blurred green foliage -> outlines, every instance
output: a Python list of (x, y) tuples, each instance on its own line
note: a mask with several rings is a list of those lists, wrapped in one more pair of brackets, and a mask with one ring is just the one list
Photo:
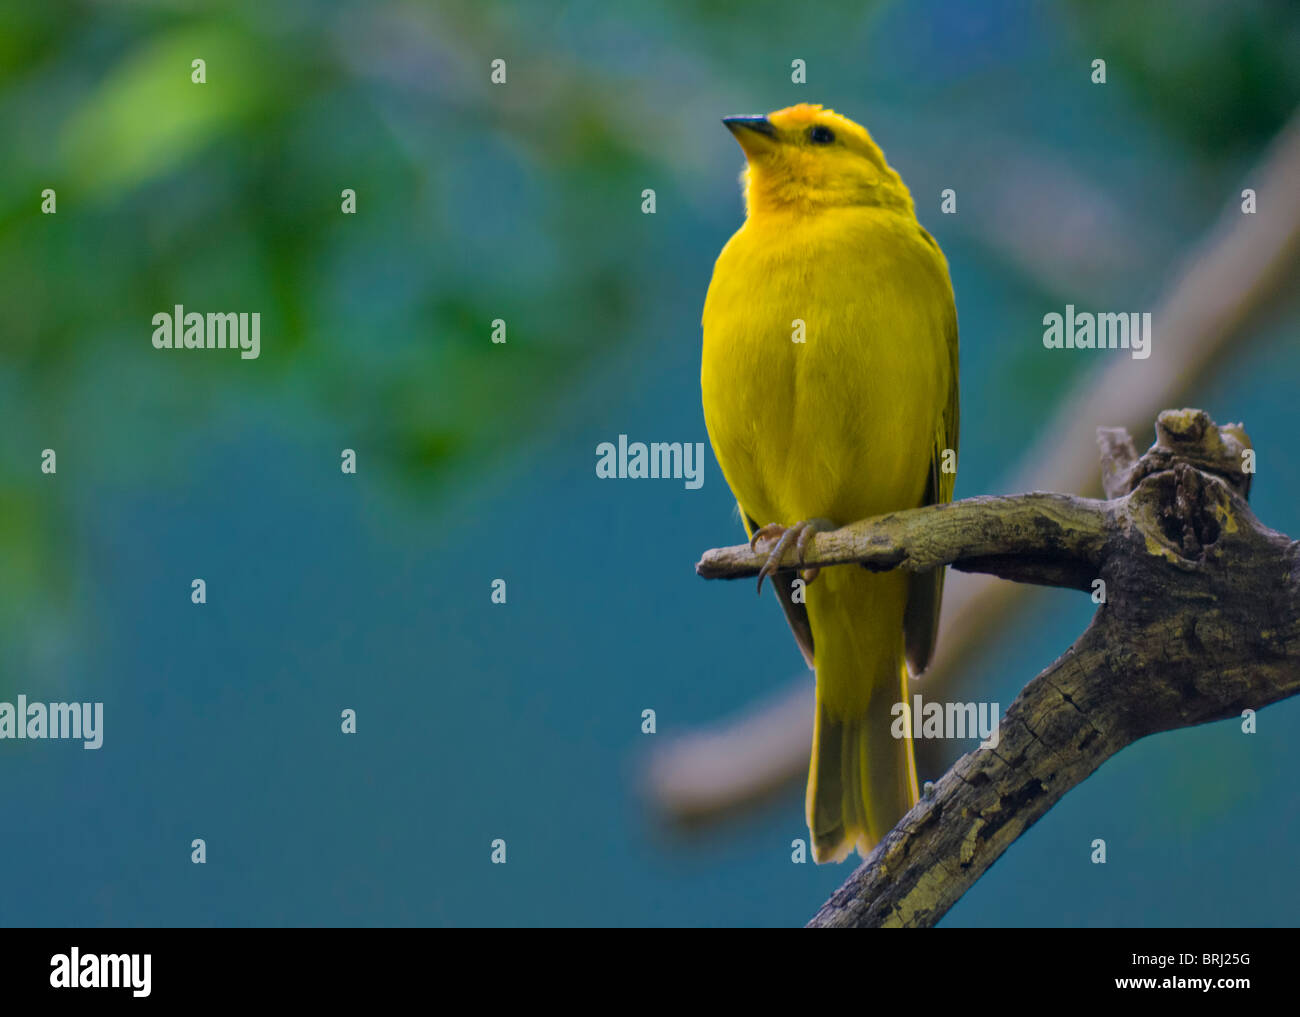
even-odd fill
[[(839, 78), (872, 95), (880, 73), (901, 89), (949, 90), (957, 109), (980, 81), (944, 80), (946, 64), (934, 64), (932, 81), (907, 81), (888, 68), (856, 67), (853, 51), (891, 7), (840, 2), (819, 7), (817, 19), (788, 3), (617, 4), (397, 3), (4, 3), (0, 9), (0, 275), (7, 293), (0, 356), (0, 666), (16, 635), (61, 605), (74, 581), (59, 562), (77, 519), (56, 482), (38, 473), (40, 449), (59, 449), (61, 470), (162, 484), (187, 435), (222, 423), (234, 407), (277, 407), (286, 422), (324, 418), (343, 444), (365, 449), (367, 466), (427, 497), (468, 482), (548, 427), (593, 362), (654, 338), (652, 278), (682, 259), (696, 234), (668, 224), (629, 243), (646, 181), (685, 204), (701, 200), (701, 156), (673, 124), (674, 109), (707, 90), (711, 117), (727, 111), (734, 95), (766, 99), (795, 46), (823, 53), (840, 46)], [(1295, 106), (1300, 89), (1295, 4), (1254, 0), (1189, 15), (1184, 6), (1081, 2), (1074, 7), (1082, 50), (1104, 52), (1162, 122), (1189, 140), (1208, 163), (1259, 144)], [(262, 356), (255, 367), (232, 356), (160, 356), (146, 343), (151, 315), (172, 305), (262, 312)], [(897, 149), (944, 154), (944, 126), (911, 117), (896, 128)], [(1010, 268), (1016, 285), (1035, 289), (1054, 252), (1033, 249)], [(491, 93), (489, 61), (503, 54), (526, 83)], [(494, 318), (509, 322), (509, 366), (488, 338)], [(340, 214), (341, 189), (355, 188), (360, 215)], [(40, 192), (57, 189), (58, 215), (39, 215)], [(207, 84), (190, 83), (192, 59), (206, 60)], [(1057, 381), (1036, 390), (1046, 400), (1061, 388)], [(994, 235), (976, 241), (1006, 254)], [(995, 121), (997, 98), (982, 100)]]
[(1184, 0), (1178, 3), (1135, 3), (1128, 0), (1073, 0), (1074, 12), (1096, 55), (1106, 57), (1110, 72), (1118, 71), (1156, 123), (1160, 123), (1211, 164), (1236, 157), (1267, 140), (1294, 111), (1300, 91), (1300, 4), (1279, 0), (1236, 0), (1232, 4), (1208, 0)]

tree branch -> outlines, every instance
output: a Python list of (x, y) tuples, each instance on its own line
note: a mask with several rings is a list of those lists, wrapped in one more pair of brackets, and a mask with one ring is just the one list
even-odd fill
[[(812, 536), (801, 562), (793, 561), (793, 548), (786, 549), (787, 564), (812, 567), (857, 563), (873, 571), (903, 570), (918, 572), (949, 564), (963, 571), (989, 573), (1020, 581), (1088, 590), (1096, 575), (1107, 530), (1106, 503), (1067, 495), (1035, 493), (1008, 497), (986, 496), (908, 510), (866, 520)], [(740, 578), (756, 575), (769, 555), (760, 548), (752, 550), (748, 544), (707, 551), (695, 569), (704, 578)]]
[[(1104, 581), (1105, 600), (1088, 628), (1069, 650), (1025, 687), (1003, 717), (996, 748), (979, 748), (962, 757), (879, 845), (811, 921), (810, 926), (931, 926), (939, 919), (1018, 836), (1110, 756), (1146, 735), (1240, 715), (1300, 692), (1300, 545), (1260, 524), (1246, 503), (1253, 469), (1249, 440), (1238, 424), (1219, 428), (1201, 410), (1161, 413), (1155, 445), (1136, 462), (1128, 435), (1109, 431), (1101, 435), (1108, 502), (1040, 494), (975, 499), (880, 517), (813, 538), (807, 563), (829, 566), (858, 562), (875, 569), (933, 567), (941, 563), (1044, 584), (1090, 589), (1095, 578)], [(707, 553), (698, 568), (706, 575), (745, 576), (761, 557), (742, 547)]]

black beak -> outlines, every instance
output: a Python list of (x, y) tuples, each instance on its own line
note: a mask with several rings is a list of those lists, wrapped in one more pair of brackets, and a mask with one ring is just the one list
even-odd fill
[(770, 137), (775, 137), (776, 133), (775, 128), (765, 116), (759, 115), (752, 115), (748, 116), (731, 116), (722, 118), (722, 123), (735, 134), (741, 129), (749, 130)]

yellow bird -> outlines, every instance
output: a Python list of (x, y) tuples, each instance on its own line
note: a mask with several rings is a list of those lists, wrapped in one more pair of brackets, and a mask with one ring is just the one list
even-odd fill
[(812, 533), (880, 514), (952, 499), (958, 430), (958, 341), (954, 300), (946, 260), (934, 239), (917, 221), (910, 193), (864, 127), (826, 108), (803, 103), (765, 116), (724, 117), (748, 159), (743, 179), (747, 218), (717, 258), (703, 313), (702, 396), (710, 441), (752, 541), (774, 542), (759, 582), (769, 575), (816, 682), (816, 710), (806, 809), (815, 860), (842, 860), (855, 846), (864, 856), (918, 799), (910, 724), (896, 723), (895, 704), (909, 702), (906, 674), (923, 672), (933, 652), (944, 573), (875, 573), (850, 565), (796, 573), (798, 559)]

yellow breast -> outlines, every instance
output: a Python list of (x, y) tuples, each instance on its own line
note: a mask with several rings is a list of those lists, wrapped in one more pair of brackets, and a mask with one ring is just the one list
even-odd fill
[(838, 524), (920, 503), (951, 379), (949, 332), (955, 330), (952, 293), (943, 256), (910, 215), (877, 208), (847, 207), (749, 220), (728, 243), (717, 260), (703, 315), (702, 391), (706, 422), (716, 457), (738, 502), (760, 524), (823, 517)]

